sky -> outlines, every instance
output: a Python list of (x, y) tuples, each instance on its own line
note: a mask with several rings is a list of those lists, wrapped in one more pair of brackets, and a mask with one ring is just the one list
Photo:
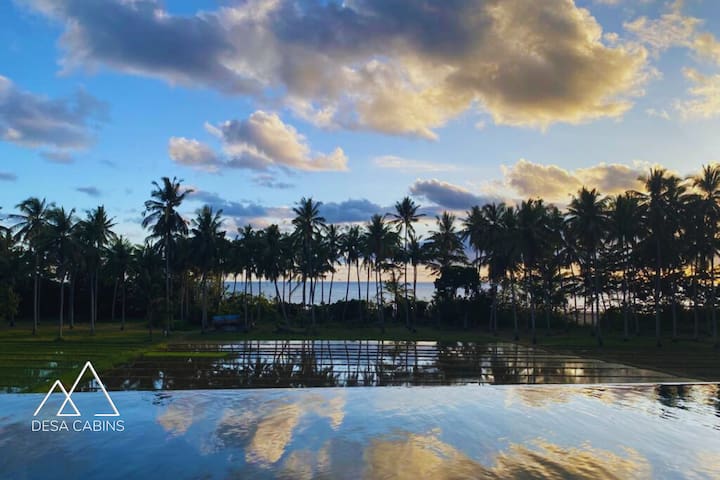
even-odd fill
[(427, 222), (444, 209), (461, 214), (473, 204), (536, 197), (561, 204), (584, 184), (610, 195), (639, 186), (637, 178), (656, 164), (686, 176), (719, 159), (720, 144), (720, 2), (708, 0), (663, 1), (657, 0), (392, 0), (301, 1), (279, 0), (177, 1), (135, 0), (8, 0), (0, 3), (0, 205), (4, 214), (28, 196), (39, 196), (80, 213), (102, 203), (116, 220), (116, 231), (140, 242), (146, 235), (139, 223), (154, 180), (176, 176), (192, 191), (182, 209), (189, 218), (204, 203), (224, 210), (228, 232), (249, 223), (258, 228), (275, 222), (287, 229), (294, 204), (303, 196), (323, 202), (321, 211), (329, 222), (363, 222), (408, 195), (423, 206)]

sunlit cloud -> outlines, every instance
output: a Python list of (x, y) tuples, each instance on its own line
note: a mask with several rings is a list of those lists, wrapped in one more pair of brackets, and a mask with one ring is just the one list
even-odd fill
[(436, 139), (438, 129), (467, 110), (484, 111), (498, 124), (545, 128), (558, 122), (575, 124), (601, 118), (622, 116), (632, 105), (648, 78), (647, 55), (644, 47), (617, 38), (610, 44), (605, 42), (602, 28), (589, 11), (568, 0), (529, 2), (525, 0), (468, 1), (440, 11), (425, 3), (361, 0), (339, 4), (333, 2), (251, 1), (189, 15), (173, 15), (156, 2), (105, 2), (25, 0), (27, 4), (65, 26), (61, 39), (63, 71), (110, 69), (129, 74), (159, 78), (171, 84), (211, 88), (224, 93), (253, 96), (260, 104), (279, 102), (299, 116), (327, 128), (358, 129)]

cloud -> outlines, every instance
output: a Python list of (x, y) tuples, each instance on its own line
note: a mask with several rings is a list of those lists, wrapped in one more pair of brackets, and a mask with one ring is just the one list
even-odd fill
[(105, 118), (106, 105), (87, 93), (81, 90), (68, 97), (53, 99), (31, 93), (18, 88), (9, 78), (0, 75), (0, 139), (26, 147), (50, 147), (64, 150), (85, 148), (92, 142), (94, 125)]
[(645, 49), (622, 41), (604, 43), (602, 28), (586, 8), (578, 8), (572, 0), (452, 0), (441, 5), (413, 0), (359, 0), (343, 2), (277, 0), (271, 1), (254, 0), (188, 15), (172, 15), (157, 1), (26, 0), (27, 4), (65, 26), (61, 39), (63, 70), (109, 68), (121, 72), (163, 79), (168, 83), (210, 88), (229, 94), (251, 95), (263, 104), (281, 104), (303, 117), (324, 127), (368, 130), (435, 139), (437, 129), (469, 109), (485, 110), (496, 123), (544, 128), (556, 122), (575, 123), (606, 117), (618, 117), (628, 110), (647, 78)]
[(649, 46), (656, 52), (679, 46), (690, 47), (697, 28), (701, 23), (699, 19), (683, 15), (681, 11), (682, 3), (677, 1), (670, 5), (669, 9), (657, 19), (652, 19), (642, 16), (630, 22), (624, 23), (624, 28), (635, 35), (641, 42)]
[(206, 124), (206, 129), (220, 140), (224, 155), (216, 154), (211, 147), (196, 140), (182, 137), (171, 137), (168, 148), (170, 157), (177, 163), (195, 168), (213, 172), (226, 168), (236, 168), (263, 171), (274, 169), (309, 171), (346, 171), (348, 158), (340, 147), (327, 154), (312, 151), (305, 137), (292, 126), (283, 122), (277, 114), (258, 110), (244, 120), (230, 120), (217, 125)]
[(720, 116), (720, 74), (709, 75), (705, 75), (692, 68), (685, 68), (682, 74), (694, 85), (688, 90), (689, 98), (677, 100), (674, 105), (683, 119), (708, 119)]
[(629, 189), (637, 189), (641, 187), (641, 182), (637, 179), (647, 172), (648, 165), (638, 161), (634, 166), (601, 163), (587, 168), (579, 168), (571, 171), (555, 165), (545, 165), (531, 162), (525, 159), (521, 159), (510, 167), (502, 166), (505, 184), (522, 197), (540, 197), (550, 201), (560, 201), (567, 200), (583, 186), (590, 188), (596, 188), (603, 194), (609, 195), (621, 193)]
[(198, 189), (193, 189), (193, 192), (189, 194), (188, 200), (197, 202), (211, 206), (216, 211), (222, 210), (226, 221), (223, 226), (227, 232), (236, 233), (238, 227), (248, 224), (262, 228), (269, 224), (267, 218), (272, 217), (274, 213), (272, 209), (250, 201), (234, 201), (223, 198), (219, 194)]
[(294, 184), (283, 182), (276, 180), (273, 175), (261, 174), (263, 175), (258, 175), (252, 178), (252, 180), (255, 184), (266, 188), (279, 189), (288, 189), (296, 187)]
[(349, 199), (342, 202), (332, 202), (322, 203), (320, 210), (321, 215), (330, 223), (340, 223), (367, 222), (375, 214), (383, 214), (388, 210), (381, 207), (381, 206), (366, 199)]
[(69, 164), (74, 163), (75, 159), (69, 152), (63, 151), (52, 151), (48, 152), (40, 152), (40, 156), (41, 156), (48, 161), (53, 163), (64, 164)]
[(374, 165), (380, 168), (391, 169), (395, 169), (412, 172), (436, 172), (457, 170), (456, 165), (427, 162), (410, 159), (389, 155), (384, 155), (373, 159)]
[(168, 144), (168, 154), (173, 161), (179, 164), (213, 172), (217, 171), (221, 163), (219, 159), (211, 147), (196, 140), (183, 137), (170, 137)]
[(0, 170), (0, 181), (16, 181), (18, 177), (17, 176), (16, 174), (9, 172), (1, 172)]
[(410, 191), (412, 195), (425, 198), (427, 200), (447, 209), (458, 210), (467, 209), (475, 205), (482, 205), (490, 202), (495, 199), (480, 195), (476, 195), (461, 187), (453, 184), (435, 179), (429, 180), (416, 180), (410, 187)]
[(711, 34), (706, 32), (700, 34), (695, 37), (692, 47), (695, 52), (702, 58), (708, 59), (718, 65), (720, 65), (720, 42)]
[(89, 196), (97, 198), (97, 197), (101, 196), (101, 191), (97, 188), (93, 186), (88, 186), (84, 187), (77, 187), (75, 190), (82, 193), (86, 194)]

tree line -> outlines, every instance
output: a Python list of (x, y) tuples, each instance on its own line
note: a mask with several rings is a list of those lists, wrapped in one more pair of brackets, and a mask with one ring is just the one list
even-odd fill
[[(624, 338), (640, 333), (639, 316), (654, 316), (656, 343), (661, 344), (663, 319), (671, 320), (672, 339), (678, 338), (679, 324), (690, 315), (693, 339), (708, 334), (718, 346), (716, 278), (720, 214), (720, 165), (707, 165), (696, 175), (683, 179), (661, 168), (653, 168), (642, 179), (643, 189), (605, 197), (596, 188), (582, 187), (563, 210), (536, 197), (512, 205), (499, 202), (473, 206), (459, 218), (449, 211), (438, 215), (425, 239), (414, 229), (423, 216), (417, 203), (408, 196), (395, 204), (393, 212), (373, 215), (365, 224), (338, 225), (326, 222), (321, 213), (321, 203), (303, 197), (293, 208), (292, 228), (284, 232), (276, 223), (260, 230), (247, 225), (230, 234), (224, 230), (222, 211), (205, 204), (189, 222), (178, 211), (192, 190), (183, 188), (181, 179), (164, 177), (155, 183), (144, 209), (142, 224), (150, 233), (142, 245), (134, 245), (113, 230), (116, 224), (102, 205), (81, 214), (33, 196), (19, 203), (5, 219), (0, 236), (0, 312), (12, 325), (20, 304), (19, 285), (32, 285), (33, 334), (38, 330), (41, 282), (50, 282), (58, 287), (58, 335), (75, 324), (76, 287), (80, 284), (86, 296), (90, 327), (93, 333), (100, 309), (110, 303), (111, 319), (119, 318), (124, 329), (128, 296), (144, 313), (150, 327), (161, 320), (167, 333), (178, 316), (183, 323), (191, 319), (195, 304), (202, 332), (210, 325), (208, 316), (229, 299), (239, 300), (246, 327), (260, 315), (260, 305), (253, 293), (253, 281), (269, 280), (276, 291), (271, 305), (284, 325), (290, 325), (299, 312), (315, 329), (318, 304), (330, 303), (333, 288), (344, 288), (343, 319), (352, 300), (361, 303), (384, 329), (388, 314), (412, 329), (418, 316), (417, 281), (419, 268), (427, 268), (436, 276), (433, 306), (486, 298), (487, 310), (479, 313), (491, 331), (497, 333), (501, 315), (511, 317), (515, 338), (520, 334), (519, 316), (525, 318), (534, 342), (537, 338), (538, 316), (544, 315), (548, 330), (554, 316), (578, 323), (588, 321), (599, 344), (603, 343), (605, 322), (621, 317)], [(288, 300), (294, 289), (301, 291), (299, 309)], [(233, 279), (232, 293), (226, 291), (225, 279)], [(368, 284), (363, 300), (360, 283)], [(357, 283), (357, 292), (351, 292), (350, 283)], [(236, 292), (239, 277), (242, 292)], [(101, 296), (110, 287), (113, 294)]]

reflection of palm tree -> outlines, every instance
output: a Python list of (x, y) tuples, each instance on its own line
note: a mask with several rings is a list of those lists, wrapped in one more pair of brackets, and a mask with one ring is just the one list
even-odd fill
[(146, 201), (142, 226), (146, 228), (151, 227), (151, 238), (162, 240), (162, 250), (165, 261), (166, 313), (167, 314), (166, 329), (168, 333), (171, 327), (172, 317), (172, 311), (170, 303), (170, 282), (171, 276), (170, 265), (173, 240), (176, 235), (187, 235), (188, 231), (187, 224), (177, 210), (187, 195), (191, 193), (191, 189), (181, 190), (182, 181), (175, 178), (171, 180), (167, 177), (161, 177), (162, 186), (157, 182), (153, 181), (154, 188), (151, 194), (151, 199)]
[(206, 205), (197, 211), (197, 217), (192, 220), (192, 235), (191, 242), (194, 252), (194, 262), (199, 268), (201, 275), (202, 303), (202, 308), (201, 331), (204, 332), (207, 326), (207, 289), (208, 277), (213, 270), (217, 268), (219, 253), (219, 249), (225, 233), (220, 231), (222, 224), (222, 210), (214, 212), (211, 206)]
[(410, 328), (410, 321), (408, 299), (408, 251), (408, 243), (409, 235), (415, 235), (413, 224), (420, 220), (423, 215), (417, 213), (420, 206), (416, 204), (412, 199), (406, 196), (403, 200), (395, 204), (395, 213), (392, 215), (394, 219), (392, 223), (396, 224), (403, 233), (404, 242), (403, 247), (405, 255), (404, 266), (404, 275), (403, 279), (405, 287), (405, 302), (406, 326)]
[(26, 243), (34, 259), (34, 267), (33, 274), (34, 282), (33, 293), (34, 297), (33, 310), (33, 335), (36, 335), (39, 316), (39, 291), (40, 269), (40, 260), (41, 250), (40, 241), (42, 232), (46, 224), (47, 211), (55, 205), (47, 204), (44, 198), (41, 200), (36, 197), (30, 197), (16, 206), (20, 213), (10, 215), (9, 218), (18, 222), (13, 228), (17, 231), (17, 235)]

